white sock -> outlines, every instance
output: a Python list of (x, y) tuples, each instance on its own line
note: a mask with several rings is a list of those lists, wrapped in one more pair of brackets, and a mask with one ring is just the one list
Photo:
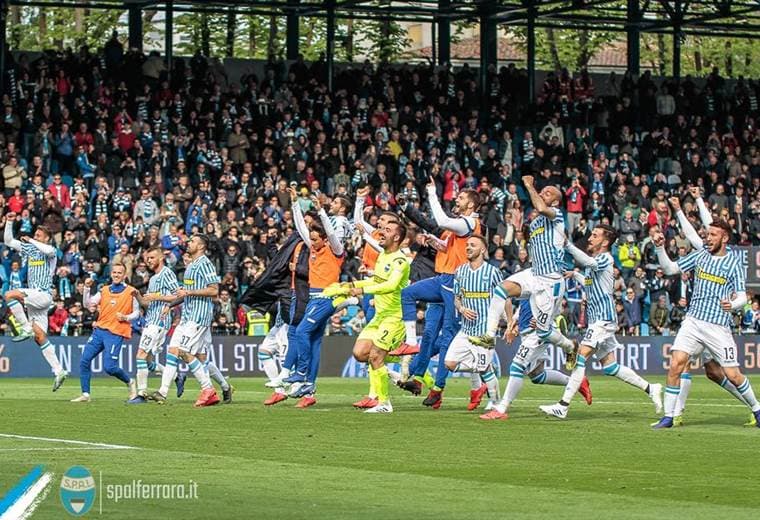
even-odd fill
[(604, 368), (605, 374), (613, 376), (625, 382), (642, 390), (646, 390), (649, 385), (650, 384), (634, 371), (628, 367), (621, 365), (615, 362)]
[(720, 386), (730, 393), (738, 400), (744, 404), (749, 406), (742, 395), (738, 390), (735, 385), (729, 381), (727, 377), (724, 376), (723, 380), (720, 384)]
[[(393, 384), (397, 384), (401, 379), (401, 375), (400, 372), (398, 372), (389, 368), (387, 368), (388, 376)], [(412, 357), (410, 356), (403, 356), (406, 357)]]
[(473, 372), (471, 373), (470, 374), (470, 378), (471, 390), (477, 390), (482, 386), (483, 382), (481, 379), (481, 375), (479, 373)]
[[(495, 404), (499, 402), (501, 398), (499, 385), (497, 384), (493, 393), (489, 387), (488, 391), (490, 400)], [(489, 365), (489, 370), (496, 375), (496, 372), (493, 365)]]
[[(682, 374), (680, 381), (680, 386), (672, 416), (678, 416), (682, 415), (691, 387), (691, 374)], [(666, 394), (665, 398), (667, 402), (667, 389), (670, 388), (666, 386)], [(667, 417), (667, 406), (666, 409), (665, 407)]]
[(278, 372), (278, 366), (277, 362), (272, 353), (259, 350), (258, 353), (258, 358), (267, 377), (270, 380), (277, 378)]
[(666, 417), (672, 417), (680, 415), (683, 411), (690, 384), (688, 384), (686, 389), (684, 389), (684, 383), (687, 379), (680, 379), (680, 386), (666, 386), (664, 398), (664, 412)]
[(29, 333), (32, 331), (31, 326), (23, 306), (18, 300), (11, 300), (8, 304), (11, 311), (16, 320), (18, 321), (21, 327), (24, 332)]
[(169, 388), (176, 377), (178, 369), (179, 359), (174, 355), (170, 353), (167, 353), (166, 360), (166, 365), (162, 374), (162, 382), (159, 391), (164, 397), (168, 395)]
[(289, 377), (291, 373), (290, 369), (286, 368), (282, 368), (279, 375), (276, 377), (281, 380)]
[(149, 370), (147, 361), (143, 359), (136, 359), (136, 368), (137, 366), (136, 375), (137, 389), (138, 393), (147, 390)]
[(572, 352), (574, 348), (573, 342), (562, 334), (559, 330), (554, 327), (552, 327), (548, 334), (543, 335), (539, 334), (542, 340), (543, 341), (548, 342), (559, 347), (566, 353)]
[(586, 358), (578, 354), (576, 367), (573, 370), (566, 385), (561, 401), (569, 405), (574, 396), (577, 392), (585, 376), (586, 364)]
[(569, 376), (564, 373), (557, 370), (549, 369), (544, 370), (545, 377), (542, 384), (548, 385), (563, 386), (567, 384), (569, 380)]
[(495, 292), (489, 305), (487, 317), (487, 330), (486, 335), (493, 337), (497, 335), (500, 321), (502, 314), (504, 313), (505, 299)]
[(61, 373), (63, 369), (55, 353), (55, 348), (48, 340), (42, 345), (40, 345), (41, 352), (46, 360), (50, 366), (54, 374), (57, 375)]
[(205, 363), (205, 367), (208, 371), (210, 378), (217, 382), (224, 391), (229, 390), (229, 384), (222, 374), (218, 367), (211, 361), (207, 360)]
[(754, 412), (760, 409), (760, 405), (757, 400), (755, 396), (754, 392), (748, 378), (745, 377), (744, 382), (739, 385), (737, 389), (741, 394), (743, 398), (746, 403), (751, 409)]
[(418, 345), (416, 326), (416, 320), (405, 320), (404, 322), (406, 333), (406, 343), (409, 345)]
[(506, 413), (506, 411), (519, 394), (524, 384), (524, 377), (510, 374), (505, 390), (505, 394), (497, 406), (497, 410), (501, 413)]
[(194, 376), (198, 381), (200, 385), (203, 390), (209, 389), (213, 387), (211, 383), (209, 375), (203, 363), (201, 363), (198, 359), (194, 359), (188, 366), (189, 370), (193, 373)]
[[(481, 374), (483, 383), (484, 381), (487, 386), (488, 392), (491, 397), (492, 402), (497, 394), (498, 394), (498, 380), (493, 370), (489, 368)], [(481, 378), (479, 376), (479, 382)]]
[[(152, 372), (157, 375), (161, 375), (165, 369), (164, 365), (156, 361), (152, 361)], [(151, 368), (151, 363), (149, 363), (148, 367)]]

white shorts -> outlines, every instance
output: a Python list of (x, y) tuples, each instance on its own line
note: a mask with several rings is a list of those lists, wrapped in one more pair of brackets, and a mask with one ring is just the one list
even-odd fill
[(460, 331), (453, 339), (447, 351), (445, 358), (445, 362), (456, 362), (459, 366), (459, 370), (476, 372), (480, 373), (486, 371), (491, 363), (494, 350), (478, 346), (471, 343), (466, 335)]
[(587, 329), (586, 333), (580, 343), (595, 349), (593, 358), (600, 361), (623, 346), (617, 340), (615, 334), (617, 330), (617, 326), (614, 322), (600, 321), (594, 323)]
[(210, 327), (204, 326), (191, 322), (185, 322), (179, 324), (175, 329), (169, 343), (169, 348), (176, 348), (194, 355), (202, 354), (206, 352), (206, 347), (211, 345), (212, 340)]
[(281, 325), (270, 329), (260, 346), (258, 351), (267, 353), (271, 355), (277, 355), (284, 359), (288, 346), (288, 324), (283, 324)]
[(155, 324), (150, 324), (143, 328), (140, 340), (139, 348), (146, 352), (157, 356), (163, 349), (168, 331), (166, 329)]
[(530, 374), (541, 363), (548, 359), (548, 343), (540, 341), (538, 334), (534, 331), (521, 335), (521, 342), (513, 359), (513, 363), (517, 363), (525, 367), (523, 374)]
[(52, 296), (49, 292), (36, 289), (22, 288), (20, 291), (25, 295), (24, 302), (30, 322), (35, 323), (46, 333), (48, 332), (48, 312), (53, 305)]
[(538, 330), (546, 331), (550, 330), (555, 318), (559, 313), (561, 308), (561, 302), (565, 292), (565, 279), (558, 274), (547, 276), (535, 276), (531, 269), (526, 269), (510, 276), (507, 280), (519, 285), (521, 289), (520, 299), (528, 299)]
[(704, 353), (709, 356), (702, 355), (704, 360), (708, 356), (717, 362), (723, 367), (738, 367), (738, 349), (729, 328), (710, 323), (687, 316), (682, 323), (673, 343), (671, 350), (685, 352), (692, 358)]

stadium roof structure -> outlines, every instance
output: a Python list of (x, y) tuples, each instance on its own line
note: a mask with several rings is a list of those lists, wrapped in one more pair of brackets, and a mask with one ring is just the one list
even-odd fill
[(680, 46), (686, 34), (719, 37), (760, 38), (760, 0), (421, 0), (405, 1), (383, 0), (79, 0), (0, 0), (0, 49), (4, 50), (8, 5), (39, 7), (81, 7), (89, 9), (112, 9), (127, 10), (129, 14), (129, 42), (131, 47), (142, 48), (142, 19), (140, 15), (143, 9), (156, 9), (166, 11), (167, 58), (171, 58), (173, 14), (177, 12), (204, 12), (280, 16), (287, 18), (286, 51), (288, 60), (298, 57), (299, 17), (322, 17), (327, 19), (327, 65), (330, 84), (332, 77), (336, 19), (386, 20), (433, 23), (433, 61), (443, 64), (450, 61), (451, 22), (464, 20), (477, 22), (480, 26), (480, 69), (483, 80), (490, 65), (497, 65), (497, 26), (502, 25), (521, 25), (527, 28), (527, 44), (526, 65), (531, 79), (535, 78), (535, 27), (617, 31), (627, 33), (627, 68), (636, 75), (639, 71), (641, 32), (664, 33), (673, 38), (673, 76), (680, 79)]

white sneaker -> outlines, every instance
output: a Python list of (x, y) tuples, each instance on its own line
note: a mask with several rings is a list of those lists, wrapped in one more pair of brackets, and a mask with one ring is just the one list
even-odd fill
[(545, 405), (538, 407), (541, 411), (548, 415), (556, 417), (560, 419), (565, 419), (567, 416), (568, 407), (560, 405), (559, 403), (552, 405)]
[(381, 403), (375, 406), (364, 411), (364, 413), (393, 413), (393, 408), (390, 402), (386, 403)]
[(129, 394), (128, 400), (129, 399), (130, 400), (134, 399), (137, 395), (136, 379), (132, 378), (131, 378), (128, 384)]
[(63, 370), (55, 376), (54, 383), (52, 391), (55, 392), (60, 388), (68, 376), (69, 374), (67, 371)]
[(70, 402), (90, 402), (90, 395), (87, 393), (83, 393), (82, 395), (78, 397), (71, 400)]
[(649, 396), (655, 406), (657, 415), (661, 414), (663, 410), (662, 385), (660, 384), (654, 384), (650, 386), (650, 391)]

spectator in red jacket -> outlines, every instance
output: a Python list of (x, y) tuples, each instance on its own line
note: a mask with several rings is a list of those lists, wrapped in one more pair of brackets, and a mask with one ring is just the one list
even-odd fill
[(567, 209), (568, 213), (567, 217), (568, 221), (568, 231), (571, 232), (577, 227), (582, 217), (585, 200), (586, 200), (587, 192), (577, 178), (573, 178), (571, 186), (565, 192), (567, 203)]
[(15, 188), (13, 195), (8, 199), (7, 204), (9, 210), (15, 213), (20, 214), (26, 203), (26, 198), (23, 196), (20, 188)]
[(49, 322), (49, 328), (52, 333), (56, 335), (60, 335), (62, 330), (68, 319), (68, 313), (65, 307), (64, 301), (60, 300), (56, 302), (56, 307), (53, 313), (50, 317)]
[(88, 130), (87, 123), (83, 122), (79, 124), (79, 129), (74, 136), (75, 141), (77, 146), (82, 146), (85, 150), (89, 150), (89, 146), (94, 145), (94, 139), (92, 134)]
[(67, 209), (71, 209), (71, 200), (69, 188), (62, 182), (62, 178), (60, 174), (55, 174), (53, 178), (53, 182), (48, 189), (56, 200), (59, 202), (62, 208)]

